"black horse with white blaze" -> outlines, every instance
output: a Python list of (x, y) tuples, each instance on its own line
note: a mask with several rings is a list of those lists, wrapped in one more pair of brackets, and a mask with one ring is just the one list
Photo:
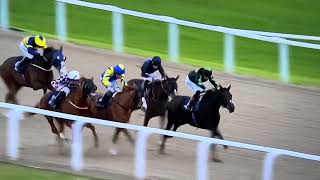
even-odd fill
[[(188, 96), (175, 96), (169, 103), (167, 107), (168, 111), (168, 120), (166, 130), (170, 130), (173, 125), (173, 131), (177, 131), (177, 128), (185, 124), (188, 124), (195, 127), (211, 131), (211, 138), (217, 137), (223, 139), (222, 135), (218, 128), (220, 120), (220, 115), (219, 110), (221, 106), (228, 109), (230, 113), (234, 112), (235, 107), (232, 101), (232, 95), (230, 92), (231, 84), (228, 88), (224, 88), (220, 85), (220, 89), (206, 91), (203, 97), (199, 103), (197, 108), (193, 112), (185, 110), (184, 105), (189, 101), (190, 97)], [(160, 149), (160, 153), (164, 153), (166, 139), (171, 137), (169, 136), (163, 136), (163, 138)], [(212, 159), (215, 161), (221, 161), (214, 155), (214, 145), (213, 148), (213, 155)], [(227, 147), (225, 145), (225, 150)]]

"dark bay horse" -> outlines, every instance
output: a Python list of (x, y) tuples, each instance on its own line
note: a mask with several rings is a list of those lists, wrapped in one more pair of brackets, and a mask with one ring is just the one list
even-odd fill
[[(220, 84), (220, 89), (206, 91), (205, 95), (204, 95), (199, 103), (197, 110), (194, 112), (186, 111), (183, 106), (189, 101), (190, 97), (186, 96), (175, 96), (169, 103), (167, 108), (168, 110), (168, 120), (166, 130), (170, 130), (173, 125), (173, 131), (177, 131), (177, 128), (185, 124), (188, 124), (195, 127), (211, 131), (211, 138), (217, 137), (223, 139), (222, 135), (218, 128), (220, 120), (220, 115), (219, 110), (221, 106), (228, 109), (230, 113), (234, 112), (235, 107), (232, 101), (232, 95), (230, 92), (231, 85), (227, 88), (223, 88)], [(166, 139), (171, 137), (168, 136), (164, 136), (160, 148), (160, 153), (164, 153)], [(212, 160), (217, 162), (221, 161), (215, 156), (215, 146), (212, 146)], [(224, 145), (225, 149), (228, 147)]]
[[(88, 102), (87, 99), (94, 95), (95, 91), (97, 90), (97, 86), (94, 84), (93, 79), (87, 79), (81, 76), (80, 80), (80, 84), (78, 86), (71, 90), (70, 94), (58, 105), (55, 111), (60, 112), (76, 115), (84, 116), (88, 116), (89, 112)], [(64, 134), (63, 136), (65, 124), (70, 128), (71, 128), (73, 121), (71, 120), (56, 118), (49, 116), (45, 116), (49, 123), (51, 128), (52, 133), (56, 134), (58, 137), (58, 141), (64, 139)], [(52, 110), (48, 102), (53, 94), (51, 90), (43, 96), (40, 101), (36, 106), (36, 107), (47, 110)], [(95, 147), (98, 147), (98, 137), (95, 128), (92, 124), (88, 123), (84, 125), (84, 126), (92, 130), (95, 142)], [(54, 123), (54, 119), (56, 119), (60, 127), (59, 132)]]
[(179, 77), (179, 74), (177, 77), (173, 78), (165, 77), (163, 80), (159, 81), (155, 81), (151, 83), (147, 89), (147, 93), (143, 92), (143, 88), (142, 86), (145, 80), (141, 79), (132, 79), (128, 81), (128, 84), (134, 84), (138, 86), (141, 94), (145, 94), (145, 98), (147, 103), (147, 109), (145, 113), (144, 124), (144, 126), (148, 126), (148, 123), (150, 119), (157, 116), (161, 116), (161, 120), (160, 125), (162, 129), (163, 127), (165, 114), (166, 112), (166, 107), (168, 103), (169, 99), (169, 97), (173, 98), (175, 95), (178, 89), (177, 81)]
[(0, 67), (0, 75), (2, 78), (8, 89), (8, 92), (5, 97), (5, 102), (11, 102), (17, 104), (16, 95), (18, 91), (19, 91), (21, 87), (29, 87), (35, 90), (43, 89), (44, 94), (48, 91), (46, 90), (52, 88), (50, 83), (53, 79), (53, 73), (51, 68), (53, 64), (60, 72), (61, 65), (60, 61), (61, 62), (65, 61), (65, 57), (64, 55), (62, 46), (60, 46), (60, 49), (54, 49), (53, 47), (49, 47), (44, 50), (43, 56), (36, 56), (34, 60), (28, 66), (23, 74), (21, 74), (15, 71), (15, 63), (23, 57), (21, 56), (17, 56), (11, 57), (5, 60)]
[[(109, 104), (109, 105), (104, 108), (96, 106), (96, 101), (97, 103), (98, 99), (102, 97), (102, 95), (96, 95), (95, 99), (93, 99), (89, 98), (88, 100), (90, 115), (88, 116), (95, 118), (113, 121), (125, 123), (128, 123), (130, 119), (132, 111), (135, 109), (141, 97), (139, 93), (138, 88), (135, 86), (127, 85), (123, 87), (122, 92), (116, 93)], [(134, 144), (134, 141), (127, 129), (116, 128), (112, 141), (113, 141), (113, 144), (116, 144), (118, 140), (119, 133), (122, 131), (127, 137), (132, 144)]]

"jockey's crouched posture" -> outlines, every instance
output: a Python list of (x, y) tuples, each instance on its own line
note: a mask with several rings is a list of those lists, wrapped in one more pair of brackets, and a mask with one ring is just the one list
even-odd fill
[(53, 81), (52, 81), (51, 85), (53, 86), (55, 90), (53, 95), (49, 102), (49, 106), (50, 105), (52, 109), (55, 109), (66, 96), (70, 93), (71, 89), (78, 86), (80, 82), (80, 74), (78, 71), (72, 70), (74, 71), (71, 71), (67, 74), (60, 76), (57, 80)]
[(125, 67), (123, 64), (119, 64), (113, 67), (108, 67), (100, 76), (100, 80), (104, 87), (105, 86), (107, 90), (107, 91), (101, 99), (100, 98), (97, 104), (98, 107), (106, 107), (107, 104), (109, 100), (115, 92), (120, 92), (121, 90), (117, 83), (117, 79), (120, 79), (123, 86), (127, 85), (127, 83), (125, 79)]
[(205, 83), (208, 79), (214, 87), (217, 88), (218, 86), (214, 80), (212, 76), (212, 70), (210, 69), (200, 68), (198, 71), (194, 70), (189, 73), (185, 80), (185, 82), (194, 94), (195, 93), (188, 103), (189, 104), (185, 105), (185, 109), (191, 111), (193, 110), (194, 106), (199, 99), (200, 98), (200, 94), (207, 88), (203, 85), (204, 81)]
[(23, 53), (23, 58), (15, 64), (15, 70), (20, 73), (22, 73), (23, 69), (30, 61), (31, 60), (33, 60), (35, 56), (43, 56), (43, 52), (45, 48), (47, 48), (46, 40), (43, 36), (39, 35), (35, 35), (37, 36), (29, 36), (24, 38), (20, 43), (20, 49)]
[[(165, 75), (164, 69), (163, 68), (161, 64), (161, 59), (159, 56), (155, 56), (151, 59), (146, 60), (141, 68), (141, 75), (145, 81), (144, 80), (143, 87), (143, 91), (144, 93), (146, 89), (150, 83), (156, 80), (161, 80)], [(145, 97), (143, 95), (142, 100), (143, 104), (142, 106), (145, 110), (147, 107)], [(160, 77), (157, 73), (157, 70), (161, 75)]]

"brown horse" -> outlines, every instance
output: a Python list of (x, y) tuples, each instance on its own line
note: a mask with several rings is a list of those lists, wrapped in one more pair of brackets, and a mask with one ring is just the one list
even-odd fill
[[(89, 115), (87, 99), (93, 95), (97, 89), (96, 85), (94, 84), (93, 79), (87, 79), (83, 77), (80, 80), (80, 85), (71, 90), (70, 94), (59, 104), (55, 111), (60, 112), (76, 115), (85, 116)], [(59, 141), (65, 138), (63, 134), (65, 125), (65, 124), (70, 128), (71, 128), (73, 121), (71, 120), (56, 118), (58, 123), (60, 127), (58, 131), (54, 123), (54, 118), (50, 116), (45, 116), (49, 123), (51, 128), (52, 133), (57, 135)], [(53, 94), (53, 92), (47, 92), (41, 99), (39, 103), (36, 107), (47, 110), (52, 110), (48, 103), (48, 102)], [(98, 137), (94, 126), (90, 123), (86, 123), (84, 126), (92, 130), (95, 142), (95, 147), (98, 147)]]
[(62, 46), (58, 50), (51, 47), (45, 48), (43, 56), (35, 56), (35, 57), (30, 64), (25, 70), (23, 74), (21, 74), (15, 71), (15, 64), (18, 60), (22, 58), (21, 56), (16, 56), (6, 59), (0, 67), (0, 75), (2, 78), (8, 89), (8, 92), (5, 97), (5, 102), (11, 102), (17, 104), (16, 95), (18, 91), (19, 91), (21, 87), (29, 87), (35, 90), (43, 89), (44, 94), (48, 91), (46, 90), (52, 88), (50, 83), (53, 79), (53, 73), (51, 68), (53, 64), (60, 72), (61, 65), (60, 67), (61, 62), (65, 60), (65, 55), (64, 57)]
[[(138, 90), (136, 86), (135, 86), (128, 85), (123, 87), (122, 92), (116, 93), (113, 98), (111, 104), (104, 108), (100, 107), (97, 107), (96, 104), (97, 100), (103, 96), (101, 95), (97, 95), (94, 100), (89, 98), (88, 101), (89, 106), (89, 110), (91, 114), (90, 117), (108, 120), (125, 123), (128, 123), (132, 112), (136, 107), (139, 102), (140, 98), (141, 98)], [(127, 137), (132, 144), (134, 144), (134, 141), (127, 129), (116, 128), (115, 132), (113, 136), (113, 143), (116, 144), (118, 139), (119, 133), (122, 131)]]

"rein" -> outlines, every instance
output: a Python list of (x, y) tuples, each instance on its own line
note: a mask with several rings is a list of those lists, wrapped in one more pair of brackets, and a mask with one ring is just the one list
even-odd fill
[(49, 72), (52, 71), (52, 68), (48, 69), (46, 69), (40, 66), (36, 65), (32, 63), (29, 65), (31, 65), (41, 70)]
[(70, 100), (67, 98), (67, 101), (73, 106), (78, 109), (84, 110), (89, 108), (87, 107), (89, 106), (84, 107), (80, 107), (76, 105)]
[[(124, 107), (121, 103), (120, 105), (120, 101), (119, 103), (118, 101), (114, 99), (113, 101), (117, 103), (121, 108), (127, 111), (131, 109), (132, 108), (128, 108)], [(133, 99), (135, 98), (131, 95), (130, 94), (131, 99)]]

